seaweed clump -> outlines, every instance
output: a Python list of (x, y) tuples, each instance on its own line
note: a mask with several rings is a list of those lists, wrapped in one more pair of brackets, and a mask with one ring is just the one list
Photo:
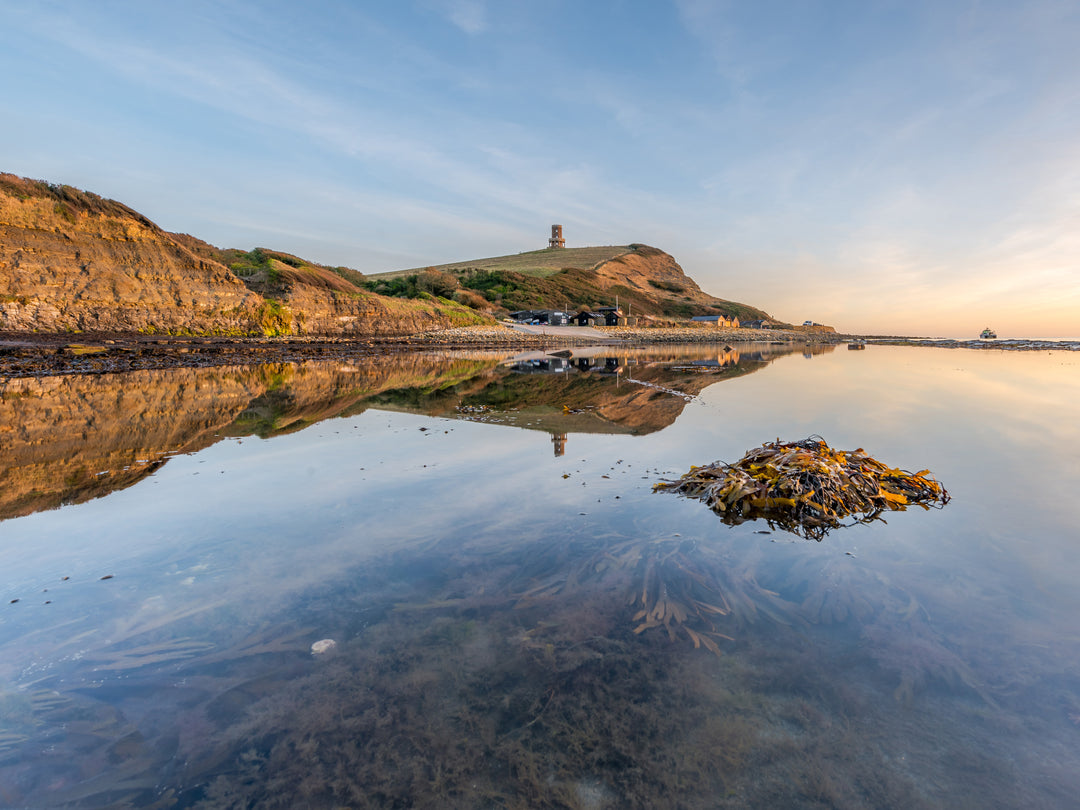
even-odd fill
[(777, 527), (809, 539), (820, 540), (831, 530), (842, 526), (847, 518), (855, 517), (855, 523), (871, 522), (888, 510), (904, 510), (909, 505), (942, 507), (950, 500), (946, 489), (925, 470), (914, 473), (890, 467), (868, 455), (863, 449), (837, 450), (829, 447), (819, 435), (792, 442), (768, 442), (748, 452), (735, 464), (720, 462), (694, 468), (675, 481), (656, 483), (654, 491), (672, 491), (702, 500), (728, 524), (733, 525), (760, 518)]

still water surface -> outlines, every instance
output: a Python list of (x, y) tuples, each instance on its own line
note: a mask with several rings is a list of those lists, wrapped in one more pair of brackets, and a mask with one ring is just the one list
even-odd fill
[[(329, 363), (0, 381), (0, 807), (841, 807), (1069, 807), (1080, 792), (1080, 537), (1075, 498), (1080, 488), (1080, 355), (880, 346), (804, 354), (775, 346), (574, 352), (574, 356), (408, 355)], [(734, 461), (761, 442), (815, 435), (909, 470), (931, 469), (953, 497), (943, 510), (900, 512), (808, 542), (759, 522), (729, 527), (698, 502), (651, 491), (654, 483), (715, 459)], [(640, 594), (648, 581), (689, 610), (684, 622), (634, 633)], [(693, 645), (694, 634), (714, 640), (720, 654)]]

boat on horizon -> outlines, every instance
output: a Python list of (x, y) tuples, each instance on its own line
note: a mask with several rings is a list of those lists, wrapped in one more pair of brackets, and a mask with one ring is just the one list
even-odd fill
[(988, 327), (982, 331), (980, 335), (980, 339), (996, 339), (997, 336), (995, 331)]

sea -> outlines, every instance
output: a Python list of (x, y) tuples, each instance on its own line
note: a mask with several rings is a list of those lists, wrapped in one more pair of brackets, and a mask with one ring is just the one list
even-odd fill
[[(1065, 343), (1035, 352), (871, 344), (864, 347), (763, 344), (575, 348), (519, 354), (486, 351), (348, 355), (322, 362), (27, 377), (0, 377), (0, 806), (7, 808), (1065, 808), (1080, 796), (1080, 453), (1080, 354)], [(849, 516), (816, 537), (769, 515), (728, 520), (697, 499), (656, 487), (705, 464), (735, 462), (756, 447), (813, 438), (939, 482), (948, 503)]]

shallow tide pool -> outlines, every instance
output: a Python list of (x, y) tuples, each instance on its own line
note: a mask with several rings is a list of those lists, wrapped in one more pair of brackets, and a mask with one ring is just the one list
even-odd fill
[[(471, 353), (361, 357), (342, 362), (0, 380), (0, 806), (7, 807), (974, 808), (1071, 807), (1080, 788), (1080, 564), (1075, 495), (1080, 489), (1080, 354), (876, 346), (809, 351), (765, 346), (571, 350), (570, 356)], [(701, 503), (652, 489), (697, 464), (734, 460), (764, 442), (812, 435), (913, 472), (928, 468), (953, 497), (944, 509), (910, 509), (808, 541), (760, 521), (727, 526)], [(637, 614), (661, 593), (684, 617), (644, 630)]]

